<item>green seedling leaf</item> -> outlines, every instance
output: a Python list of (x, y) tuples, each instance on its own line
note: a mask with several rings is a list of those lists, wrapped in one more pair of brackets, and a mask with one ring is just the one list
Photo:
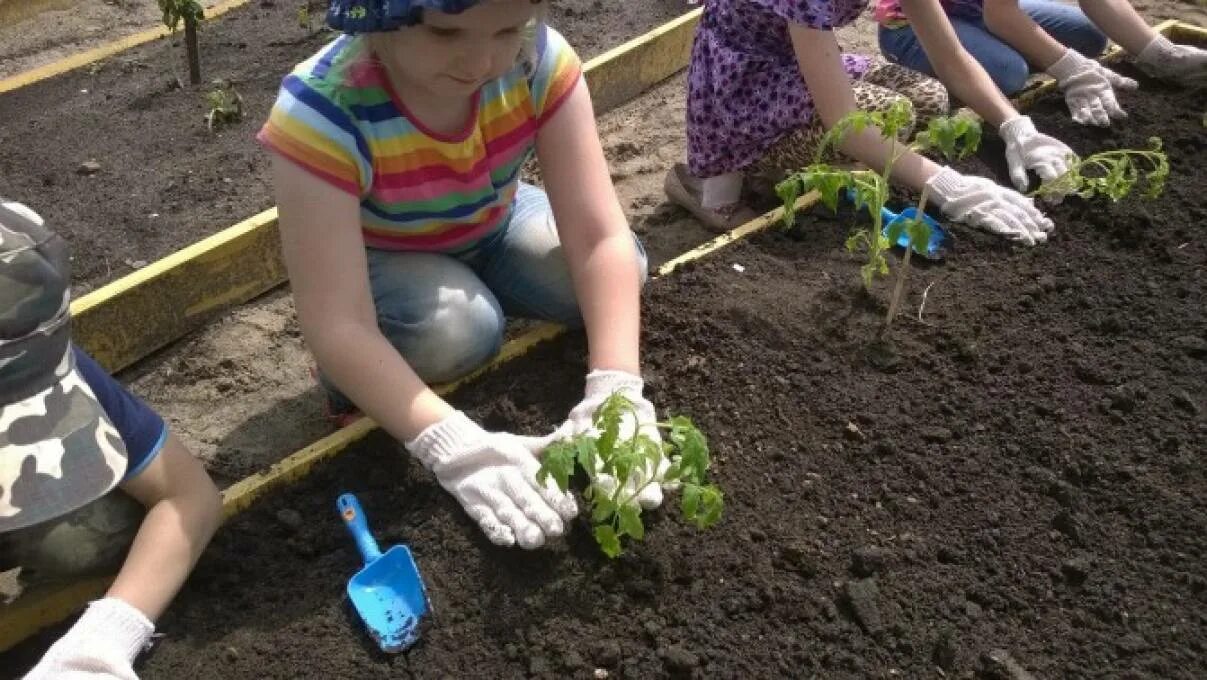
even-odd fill
[(723, 510), (723, 493), (713, 485), (707, 485), (701, 489), (701, 499), (700, 506), (701, 510), (696, 519), (697, 528), (705, 529), (715, 525), (721, 518)]
[(594, 416), (594, 425), (602, 433), (597, 443), (597, 449), (601, 457), (606, 463), (613, 455), (619, 436), (620, 425), (624, 415), (632, 409), (631, 402), (618, 392), (607, 398)]
[(618, 535), (610, 524), (595, 526), (594, 533), (594, 537), (602, 552), (607, 556), (611, 558), (617, 558), (621, 553), (621, 547)]
[(541, 464), (536, 475), (537, 482), (544, 485), (551, 475), (560, 490), (565, 491), (569, 488), (569, 479), (573, 475), (578, 446), (576, 443), (562, 441), (553, 444), (546, 448), (541, 457)]
[(964, 116), (940, 117), (931, 119), (926, 130), (915, 137), (915, 146), (920, 150), (932, 149), (937, 150), (949, 160), (963, 159), (976, 151), (980, 144), (982, 136), (982, 129), (978, 120)]
[(802, 194), (802, 178), (798, 175), (794, 175), (777, 184), (776, 191), (784, 207), (782, 218), (784, 228), (789, 229), (794, 226), (796, 211), (795, 206), (797, 201)]
[(640, 516), (640, 511), (638, 506), (634, 505), (626, 505), (619, 508), (618, 513), (619, 523), (622, 533), (631, 537), (637, 540), (643, 540), (645, 535), (644, 526)]
[(696, 518), (701, 502), (701, 488), (698, 484), (690, 483), (685, 483), (682, 488), (681, 510), (686, 519), (693, 520)]
[(900, 237), (905, 230), (906, 220), (898, 219), (889, 224), (887, 236), (888, 241), (892, 244), (895, 244), (899, 242)]
[(573, 445), (576, 451), (576, 459), (579, 466), (585, 470), (596, 470), (599, 457), (596, 440), (588, 437), (573, 439)]
[(602, 493), (602, 489), (596, 486), (594, 505), (592, 509), (592, 519), (593, 523), (599, 523), (610, 522), (612, 517), (616, 512), (618, 507), (610, 497), (606, 493)]
[(706, 437), (695, 426), (689, 418), (683, 416), (679, 416), (671, 420), (671, 430), (668, 437), (678, 450), (680, 454), (677, 462), (680, 470), (678, 478), (686, 482), (693, 482), (698, 483), (703, 480), (710, 465), (709, 449)]
[[(933, 230), (931, 226), (921, 217), (909, 219), (905, 228), (909, 238), (910, 247), (920, 255), (926, 255)], [(890, 239), (891, 243), (896, 243), (896, 239)]]

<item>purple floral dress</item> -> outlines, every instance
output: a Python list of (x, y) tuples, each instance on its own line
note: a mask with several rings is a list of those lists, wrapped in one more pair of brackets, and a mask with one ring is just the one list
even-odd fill
[[(828, 30), (851, 23), (864, 11), (868, 0), (704, 0), (705, 10), (694, 41), (690, 66), (687, 111), (688, 160), (690, 172), (697, 177), (711, 177), (743, 169), (755, 162), (784, 134), (810, 124), (814, 111), (813, 101), (798, 67), (788, 31), (789, 21), (817, 29)], [(851, 79), (861, 78), (868, 68), (869, 58), (858, 55), (842, 55), (846, 70)]]

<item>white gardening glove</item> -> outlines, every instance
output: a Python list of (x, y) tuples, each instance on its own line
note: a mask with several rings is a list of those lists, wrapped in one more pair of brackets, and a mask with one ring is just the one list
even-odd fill
[(1207, 51), (1196, 47), (1172, 43), (1169, 39), (1162, 35), (1158, 35), (1136, 56), (1136, 65), (1144, 72), (1153, 77), (1189, 84), (1207, 84)]
[(425, 467), (432, 471), (442, 486), (457, 500), (493, 543), (503, 546), (519, 545), (526, 549), (533, 549), (564, 533), (564, 523), (577, 515), (577, 506), (572, 496), (559, 490), (551, 479), (543, 486), (535, 480), (540, 463), (525, 439), (506, 433), (486, 432), (459, 410), (439, 422), (430, 426), (405, 445)]
[(1027, 170), (1034, 170), (1044, 183), (1064, 174), (1069, 168), (1070, 159), (1076, 158), (1075, 154), (1067, 145), (1052, 137), (1039, 133), (1028, 116), (1019, 115), (1001, 124), (999, 134), (1007, 146), (1005, 153), (1012, 182), (1020, 192), (1025, 192), (1029, 185)]
[(1029, 245), (1045, 242), (1054, 227), (1053, 223), (1036, 208), (1032, 199), (982, 177), (963, 175), (949, 167), (944, 167), (926, 182), (934, 201), (950, 219), (983, 229)]
[(25, 676), (23, 680), (138, 680), (132, 666), (134, 659), (147, 645), (154, 630), (152, 622), (138, 610), (119, 599), (111, 597), (92, 602), (80, 618), (46, 653), (38, 664)]
[[(661, 447), (662, 439), (656, 424), (657, 420), (654, 407), (643, 395), (644, 383), (641, 377), (623, 371), (607, 370), (595, 370), (587, 375), (584, 398), (570, 413), (567, 422), (557, 430), (556, 436), (562, 438), (583, 434), (600, 435), (594, 424), (594, 413), (614, 393), (619, 392), (633, 403), (635, 414), (626, 415), (621, 422), (619, 437), (623, 439), (632, 437), (635, 430), (645, 435)], [(654, 482), (644, 486), (635, 498), (642, 508), (651, 509), (660, 506), (663, 500), (663, 475), (670, 465), (664, 455), (654, 473)], [(609, 475), (596, 472), (595, 483), (606, 493), (614, 493), (617, 481)], [(631, 493), (647, 481), (644, 470), (634, 470), (626, 487), (626, 492)]]
[(1136, 81), (1117, 74), (1098, 63), (1083, 56), (1075, 50), (1067, 49), (1063, 56), (1046, 71), (1053, 77), (1064, 94), (1067, 105), (1074, 121), (1080, 124), (1091, 124), (1104, 127), (1109, 126), (1112, 120), (1121, 120), (1128, 117), (1116, 98), (1115, 89), (1134, 90), (1139, 86)]

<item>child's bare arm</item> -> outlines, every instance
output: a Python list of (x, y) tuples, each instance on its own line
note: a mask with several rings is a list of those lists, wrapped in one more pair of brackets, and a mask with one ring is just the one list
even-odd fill
[(136, 608), (153, 621), (161, 615), (184, 582), (221, 520), (221, 497), (203, 466), (174, 435), (169, 435), (163, 449), (147, 467), (133, 479), (123, 484), (121, 488), (144, 505), (148, 510), (125, 562), (107, 595), (120, 599)]

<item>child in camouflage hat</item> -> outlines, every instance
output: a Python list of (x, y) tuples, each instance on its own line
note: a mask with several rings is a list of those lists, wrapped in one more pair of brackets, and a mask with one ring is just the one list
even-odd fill
[(105, 598), (95, 601), (26, 676), (26, 680), (102, 678), (137, 679), (131, 664), (148, 643), (158, 618), (185, 580), (220, 521), (220, 496), (201, 463), (170, 433), (160, 417), (111, 378), (91, 358), (70, 344), (69, 263), (65, 242), (45, 227), (41, 218), (24, 205), (0, 200), (0, 571), (21, 567), (20, 579), (26, 586), (100, 573), (122, 565)]

